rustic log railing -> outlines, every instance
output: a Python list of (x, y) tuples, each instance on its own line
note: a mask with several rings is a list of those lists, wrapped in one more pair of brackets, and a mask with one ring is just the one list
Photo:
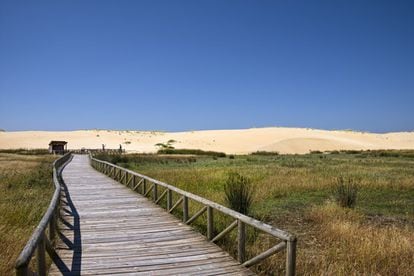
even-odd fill
[[(53, 162), (53, 181), (55, 188), (52, 199), (46, 212), (19, 256), (15, 264), (16, 275), (33, 275), (29, 268), (31, 260), (36, 250), (37, 269), (36, 274), (41, 276), (46, 275), (46, 251), (53, 260), (56, 253), (53, 247), (57, 229), (57, 222), (59, 214), (59, 211), (61, 188), (60, 180), (61, 176), (61, 172), (64, 166), (71, 158), (71, 153), (66, 153), (65, 155)], [(47, 237), (46, 232), (48, 227), (48, 233), (49, 237)]]
[[(152, 198), (156, 204), (159, 204), (164, 197), (166, 197), (166, 208), (169, 213), (173, 212), (178, 206), (182, 205), (182, 215), (184, 223), (189, 224), (196, 220), (203, 213), (207, 212), (207, 239), (214, 243), (220, 239), (237, 227), (237, 239), (238, 243), (237, 252), (238, 261), (243, 265), (247, 267), (255, 265), (274, 254), (286, 249), (286, 275), (295, 275), (296, 259), (296, 237), (293, 235), (235, 211), (216, 203), (173, 186), (127, 169), (121, 167), (105, 161), (99, 160), (90, 155), (90, 159), (92, 167), (145, 196), (148, 196), (152, 194)], [(250, 226), (266, 233), (281, 240), (283, 240), (264, 252), (246, 261), (246, 225)], [(235, 219), (231, 224), (220, 233), (214, 236), (214, 210), (218, 211)], [(204, 206), (190, 218), (189, 216), (189, 200), (192, 200)], [(174, 191), (180, 198), (173, 205), (172, 194)], [(164, 192), (158, 195), (159, 186), (165, 188)]]

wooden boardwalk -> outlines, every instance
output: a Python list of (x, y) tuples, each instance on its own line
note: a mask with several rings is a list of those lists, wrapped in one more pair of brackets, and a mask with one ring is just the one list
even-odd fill
[(63, 171), (63, 179), (66, 186), (63, 192), (60, 228), (60, 242), (57, 246), (57, 252), (60, 259), (50, 267), (49, 275), (82, 275), (113, 274), (148, 275), (254, 275), (251, 271), (243, 267), (227, 253), (182, 222), (146, 198), (93, 169), (89, 164), (88, 155), (74, 155), (73, 159)]

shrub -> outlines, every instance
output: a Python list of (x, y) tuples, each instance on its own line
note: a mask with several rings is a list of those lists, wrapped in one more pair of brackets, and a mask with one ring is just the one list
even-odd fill
[(349, 208), (353, 208), (356, 204), (358, 190), (358, 186), (354, 179), (350, 178), (339, 177), (336, 181), (334, 189), (334, 196), (337, 203), (342, 207)]
[(179, 154), (198, 155), (202, 155), (220, 157), (226, 157), (226, 154), (222, 152), (209, 151), (205, 151), (198, 149), (177, 149), (171, 148), (167, 149), (165, 148), (157, 151), (158, 154)]
[(235, 159), (235, 157), (236, 156), (232, 155), (227, 156), (230, 158), (228, 159)]
[(254, 192), (251, 182), (248, 178), (243, 176), (236, 172), (230, 172), (227, 179), (224, 187), (225, 197), (225, 201), (230, 208), (243, 214), (248, 215), (250, 211), (253, 200)]
[(351, 154), (359, 154), (364, 152), (361, 150), (341, 150), (340, 153)]
[(44, 155), (49, 154), (49, 153), (48, 149), (25, 149), (21, 148), (19, 149), (4, 149), (0, 150), (0, 153), (6, 153), (24, 155)]
[(174, 147), (167, 143), (167, 144), (162, 143), (158, 143), (154, 145), (160, 148), (160, 150), (169, 149), (174, 149)]
[(257, 155), (268, 156), (272, 156), (279, 155), (279, 152), (275, 151), (255, 151), (257, 152), (252, 152), (251, 155)]
[(160, 150), (170, 149), (174, 149), (175, 148), (171, 145), (177, 141), (170, 139), (172, 140), (170, 140), (165, 143), (159, 143), (155, 144), (155, 146), (159, 147)]

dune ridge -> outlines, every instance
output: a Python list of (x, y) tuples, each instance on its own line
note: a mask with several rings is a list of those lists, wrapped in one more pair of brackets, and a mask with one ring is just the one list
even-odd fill
[(230, 154), (244, 154), (259, 151), (275, 151), (286, 154), (302, 154), (314, 150), (324, 151), (332, 150), (414, 149), (414, 132), (395, 132), (382, 134), (352, 131), (336, 131), (301, 128), (270, 127), (268, 128), (259, 128), (228, 130), (210, 130), (175, 132), (143, 131), (91, 130), (61, 131), (32, 131), (0, 132), (0, 149), (10, 149), (25, 148), (29, 149), (46, 148), (51, 140), (63, 140), (68, 141), (68, 149), (93, 148), (101, 148), (104, 143), (106, 148), (119, 148), (120, 143), (127, 152), (138, 152), (153, 153), (158, 149), (155, 144), (175, 140), (173, 146), (177, 148), (185, 148), (220, 151)]

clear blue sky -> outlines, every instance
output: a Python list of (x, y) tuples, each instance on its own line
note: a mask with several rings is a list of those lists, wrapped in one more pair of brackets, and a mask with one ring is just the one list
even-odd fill
[(414, 130), (414, 1), (349, 1), (224, 1), (9, 1), (0, 0), (0, 128), (8, 130), (65, 130), (99, 128), (111, 129), (182, 130), (240, 128), (271, 126), (309, 127), (327, 129), (353, 129), (379, 132), (409, 130)]

